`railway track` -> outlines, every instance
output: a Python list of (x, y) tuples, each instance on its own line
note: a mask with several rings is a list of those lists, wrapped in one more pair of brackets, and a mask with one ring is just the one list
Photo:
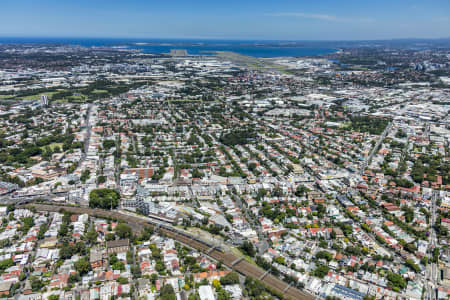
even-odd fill
[[(132, 228), (135, 233), (139, 233), (146, 227), (152, 226), (168, 237), (172, 238), (197, 250), (205, 253), (212, 258), (223, 263), (225, 265), (243, 275), (258, 280), (266, 273), (266, 271), (237, 256), (230, 252), (225, 252), (221, 249), (213, 248), (213, 246), (173, 227), (156, 221), (147, 221), (136, 216), (129, 215), (115, 211), (87, 208), (89, 207), (77, 207), (57, 205), (37, 204), (24, 204), (23, 207), (33, 207), (40, 211), (45, 211), (58, 212), (63, 210), (79, 214), (88, 214), (92, 216), (112, 218), (127, 222)], [(315, 297), (291, 286), (270, 274), (267, 274), (261, 281), (267, 286), (280, 293), (288, 299), (295, 300), (313, 300)]]

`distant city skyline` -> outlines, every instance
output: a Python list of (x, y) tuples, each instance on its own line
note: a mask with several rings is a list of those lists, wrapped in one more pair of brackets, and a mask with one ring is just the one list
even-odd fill
[(450, 38), (450, 1), (439, 0), (425, 1), (413, 1), (403, 0), (393, 1), (383, 0), (370, 2), (353, 0), (339, 2), (330, 0), (316, 1), (300, 1), (282, 0), (278, 1), (260, 0), (239, 1), (233, 0), (224, 2), (200, 0), (196, 1), (169, 1), (165, 2), (137, 0), (126, 1), (112, 0), (89, 1), (85, 0), (71, 1), (42, 0), (38, 2), (28, 0), (18, 1), (4, 0), (1, 5), (0, 18), (0, 37), (46, 37), (137, 38), (234, 39), (285, 40), (376, 40), (406, 38)]

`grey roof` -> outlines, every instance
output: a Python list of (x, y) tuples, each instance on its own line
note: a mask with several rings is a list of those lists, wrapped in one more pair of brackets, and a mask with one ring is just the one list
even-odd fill
[(91, 249), (90, 254), (90, 262), (93, 263), (91, 262), (96, 262), (102, 260), (103, 255), (101, 251), (93, 249)]
[(127, 239), (120, 239), (118, 240), (108, 241), (106, 242), (106, 246), (108, 249), (111, 248), (121, 247), (125, 246), (129, 246), (129, 240)]
[(2, 281), (4, 282), (0, 282), (0, 292), (9, 291), (11, 287), (12, 283), (12, 281)]

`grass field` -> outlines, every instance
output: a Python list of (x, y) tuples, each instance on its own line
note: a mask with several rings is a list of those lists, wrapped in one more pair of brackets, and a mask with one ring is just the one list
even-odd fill
[(87, 96), (83, 95), (79, 95), (75, 96), (70, 96), (66, 99), (69, 100), (72, 102), (83, 102), (87, 100)]
[(339, 128), (346, 129), (350, 127), (352, 123), (350, 122), (352, 121), (348, 121), (341, 123), (341, 124)]
[(95, 94), (108, 93), (108, 91), (106, 90), (96, 89), (91, 92)]
[(201, 99), (172, 99), (167, 101), (170, 103), (175, 103), (179, 102), (177, 103), (188, 102), (203, 102), (203, 100)]
[[(62, 152), (62, 149), (63, 143), (53, 143), (49, 145), (48, 145), (52, 151), (53, 151), (55, 147), (59, 146), (59, 147), (61, 150)], [(45, 146), (41, 147), (39, 147), (43, 150), (47, 147)]]
[(58, 92), (59, 91), (54, 91), (52, 92), (46, 92), (38, 94), (22, 97), (16, 97), (16, 99), (21, 100), (40, 100), (41, 95), (45, 95), (49, 98), (51, 98), (52, 95)]
[(243, 256), (246, 261), (256, 266), (257, 266), (256, 262), (250, 257), (248, 255), (244, 255), (238, 248), (234, 247), (232, 247), (231, 250), (231, 252), (235, 255), (239, 257), (241, 257)]
[[(40, 100), (41, 95), (45, 95), (49, 98), (52, 98), (53, 95), (59, 92), (67, 91), (64, 89), (59, 89), (55, 91), (39, 93), (27, 96), (9, 95), (0, 95), (0, 100), (4, 99), (19, 100)], [(83, 95), (79, 95), (75, 96), (74, 95), (72, 96), (66, 97), (63, 99), (55, 99), (56, 102), (61, 103), (67, 103), (68, 101), (77, 102), (83, 102), (87, 100), (87, 96)], [(97, 93), (103, 93), (103, 90), (97, 90)]]

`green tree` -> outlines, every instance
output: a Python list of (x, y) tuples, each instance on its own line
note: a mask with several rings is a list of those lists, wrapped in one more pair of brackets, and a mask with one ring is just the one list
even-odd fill
[(251, 257), (254, 257), (256, 253), (256, 252), (252, 243), (248, 241), (244, 241), (244, 242), (240, 248), (244, 253), (245, 254)]
[(201, 300), (201, 299), (198, 293), (193, 293), (189, 294), (188, 300)]
[(95, 243), (97, 240), (98, 234), (93, 227), (92, 229), (87, 232), (86, 235), (86, 239), (91, 243)]
[(160, 296), (161, 300), (176, 300), (176, 297), (175, 292), (171, 284), (165, 284), (161, 290)]
[(119, 261), (115, 263), (112, 266), (113, 270), (119, 270), (124, 271), (125, 269), (125, 265), (121, 262)]
[(23, 272), (21, 272), (19, 276), (19, 280), (22, 281), (26, 279), (27, 277), (25, 273)]
[(119, 283), (122, 284), (128, 284), (128, 282), (129, 282), (127, 278), (123, 277), (119, 277), (115, 280)]
[(128, 225), (124, 223), (120, 223), (116, 226), (115, 231), (118, 237), (122, 239), (126, 238), (130, 238), (132, 234), (132, 228)]
[(60, 249), (59, 254), (59, 255), (61, 259), (67, 259), (71, 258), (74, 253), (75, 255), (75, 248), (72, 246), (66, 243), (65, 244), (64, 243)]
[(89, 197), (89, 207), (92, 208), (99, 208), (106, 209), (117, 208), (119, 203), (120, 197), (119, 193), (117, 191), (110, 189), (95, 189), (90, 192)]
[(98, 184), (102, 184), (106, 182), (107, 177), (102, 175), (103, 176), (98, 176), (97, 178), (97, 182)]
[(192, 177), (195, 178), (203, 178), (204, 174), (196, 168), (195, 168), (192, 173)]
[(84, 170), (81, 175), (80, 177), (80, 181), (83, 183), (85, 183), (88, 178), (89, 180), (90, 174), (90, 170)]
[(316, 258), (321, 259), (327, 259), (325, 260), (330, 261), (332, 260), (332, 256), (331, 253), (330, 253), (326, 251), (320, 251), (316, 254)]
[(228, 292), (221, 288), (217, 288), (219, 289), (216, 289), (217, 293), (217, 300), (230, 300), (232, 299)]
[(79, 273), (74, 273), (76, 274), (70, 274), (68, 281), (70, 284), (74, 284), (81, 281), (81, 277)]
[(328, 273), (329, 271), (329, 267), (325, 265), (320, 265), (314, 270), (313, 275), (317, 277), (321, 278), (325, 277)]
[(11, 259), (7, 259), (0, 261), (0, 271), (2, 272), (8, 268), (15, 265), (13, 260)]
[(284, 265), (285, 263), (285, 258), (281, 256), (279, 256), (275, 258), (274, 261), (279, 264)]
[(44, 287), (44, 283), (38, 278), (37, 277), (33, 277), (29, 280), (31, 280), (32, 291), (34, 292), (38, 292), (39, 291)]
[(299, 185), (296, 190), (295, 195), (299, 197), (303, 196), (308, 190), (304, 185)]
[(118, 262), (119, 261), (116, 255), (117, 254), (112, 253), (114, 254), (110, 254), (109, 259), (109, 263), (111, 266)]
[(91, 267), (89, 261), (86, 260), (88, 259), (82, 258), (76, 262), (75, 261), (74, 266), (77, 272), (78, 272), (82, 275), (87, 274), (91, 269)]
[(28, 232), (30, 228), (34, 226), (34, 221), (33, 217), (26, 217), (22, 219), (22, 221), (23, 225), (18, 229), (24, 233), (26, 233)]
[(104, 140), (103, 143), (103, 148), (106, 150), (108, 150), (114, 147), (115, 147), (116, 144), (114, 140)]
[(50, 295), (48, 298), (48, 300), (59, 300), (59, 295)]
[(409, 259), (408, 258), (405, 262), (405, 264), (413, 270), (415, 271), (413, 272), (419, 273), (420, 271), (420, 267), (416, 264), (415, 264), (413, 260)]
[(389, 272), (387, 276), (388, 281), (390, 285), (398, 290), (403, 290), (405, 287), (406, 289), (406, 282), (402, 276), (400, 274)]
[(105, 236), (105, 240), (108, 241), (116, 240), (115, 239), (115, 234), (113, 233), (107, 233)]
[(239, 284), (239, 275), (235, 272), (231, 272), (226, 275), (220, 278), (220, 284), (223, 285), (228, 285)]
[(37, 235), (37, 237), (40, 241), (41, 240), (44, 238), (45, 234), (47, 231), (49, 227), (48, 228), (48, 224), (44, 223), (45, 224), (40, 225), (39, 231)]

